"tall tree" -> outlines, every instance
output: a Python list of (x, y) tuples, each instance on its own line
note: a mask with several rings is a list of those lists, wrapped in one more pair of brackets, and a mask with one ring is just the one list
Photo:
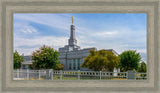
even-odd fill
[(21, 55), (16, 51), (15, 50), (13, 57), (14, 55), (13, 61), (14, 59), (14, 69), (19, 69), (21, 66), (21, 62), (25, 61), (24, 60), (23, 55)]
[(147, 70), (147, 66), (145, 62), (144, 61), (140, 63), (138, 68), (138, 72), (146, 72)]
[(90, 69), (94, 69), (96, 71), (101, 71), (106, 70), (113, 71), (114, 67), (117, 67), (118, 65), (119, 60), (117, 56), (116, 56), (110, 51), (107, 52), (106, 50), (101, 50), (97, 51), (93, 50), (90, 50), (90, 54), (85, 58), (83, 64), (82, 62), (81, 67), (85, 67)]
[(120, 64), (121, 69), (124, 71), (131, 70), (135, 70), (133, 69), (137, 70), (138, 69), (138, 65), (141, 59), (141, 58), (140, 54), (133, 50), (130, 50), (122, 52), (119, 56)]
[(59, 55), (58, 51), (57, 51), (50, 47), (45, 45), (44, 45), (37, 50), (32, 53), (33, 66), (32, 64), (33, 68), (38, 69), (58, 69), (58, 64), (60, 64), (58, 56), (59, 56)]
[(113, 52), (109, 51), (107, 53), (107, 58), (109, 62), (108, 63), (106, 69), (107, 67), (109, 71), (113, 71), (114, 67), (117, 68), (119, 67), (119, 57), (115, 55), (114, 54)]

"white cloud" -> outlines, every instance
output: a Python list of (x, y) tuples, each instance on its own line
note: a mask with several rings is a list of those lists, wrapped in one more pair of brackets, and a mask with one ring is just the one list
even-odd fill
[(116, 31), (96, 31), (98, 32), (94, 33), (95, 36), (102, 37), (114, 36), (115, 35), (119, 33)]
[(18, 51), (19, 54), (29, 55), (33, 54), (31, 53), (39, 48), (37, 47), (33, 48), (27, 48), (29, 49), (23, 48), (17, 48), (14, 50)]
[(144, 53), (146, 53), (146, 49), (137, 49), (137, 52)]
[(71, 18), (67, 18), (70, 16), (62, 17), (64, 16), (59, 16), (51, 14), (28, 14), (30, 15), (24, 14), (19, 14), (21, 15), (15, 14), (14, 17), (15, 20), (22, 20), (22, 21), (27, 23), (32, 22), (36, 23), (41, 24), (52, 27), (65, 30), (68, 30), (69, 26), (71, 23)]
[(47, 36), (40, 36), (42, 37), (27, 38), (19, 37), (15, 37), (14, 42), (14, 49), (18, 51), (19, 52), (24, 53), (24, 55), (28, 55), (31, 54), (32, 51), (39, 48), (41, 46), (45, 44), (46, 45), (51, 46), (55, 49), (58, 50), (59, 47), (62, 47), (67, 44), (67, 39), (69, 38), (65, 37), (61, 37)]
[[(84, 41), (87, 43), (84, 43), (82, 42), (85, 47), (85, 44), (94, 46), (100, 49), (104, 48), (111, 49), (129, 49), (133, 48), (134, 49), (138, 49), (139, 47), (143, 47), (145, 48), (146, 41), (146, 37), (145, 37), (144, 33), (136, 33), (135, 31), (127, 30), (118, 30), (108, 31), (110, 30), (106, 31), (96, 31), (86, 30), (85, 29), (85, 28), (83, 28), (84, 30), (83, 31), (84, 33), (78, 33), (78, 37), (80, 41)], [(85, 33), (84, 31), (85, 30), (86, 31)], [(144, 36), (142, 36), (143, 34)]]
[(18, 30), (26, 34), (37, 33), (38, 32), (34, 27), (30, 26), (22, 26), (24, 27)]

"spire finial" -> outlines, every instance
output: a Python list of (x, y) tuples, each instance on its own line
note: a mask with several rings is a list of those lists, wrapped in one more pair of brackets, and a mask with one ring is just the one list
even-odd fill
[(73, 15), (72, 18), (72, 25), (74, 21), (73, 20)]

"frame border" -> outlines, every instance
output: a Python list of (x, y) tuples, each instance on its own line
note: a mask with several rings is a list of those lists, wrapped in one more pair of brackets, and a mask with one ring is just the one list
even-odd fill
[[(40, 90), (39, 92), (43, 92), (48, 91), (60, 92), (64, 91), (69, 92), (79, 92), (83, 90), (84, 93), (84, 91), (93, 92), (103, 92), (107, 91), (110, 92), (114, 91), (118, 92), (122, 92), (139, 91), (144, 92), (144, 90), (150, 92), (156, 92), (160, 91), (159, 88), (159, 79), (158, 75), (159, 75), (158, 71), (159, 71), (158, 67), (160, 67), (159, 64), (159, 41), (159, 34), (160, 34), (158, 29), (159, 21), (159, 0), (154, 0), (156, 1), (150, 0), (144, 1), (138, 0), (131, 2), (128, 0), (117, 1), (113, 2), (109, 0), (103, 1), (105, 0), (99, 0), (82, 1), (82, 2), (74, 0), (59, 1), (55, 0), (51, 1), (37, 1), (37, 0), (32, 2), (24, 1), (17, 1), (15, 0), (14, 2), (10, 1), (6, 2), (4, 0), (0, 1), (0, 5), (2, 5), (1, 10), (1, 20), (2, 20), (0, 24), (1, 29), (0, 36), (1, 34), (1, 39), (0, 43), (1, 47), (0, 46), (0, 51), (2, 51), (0, 54), (0, 59), (2, 59), (0, 64), (1, 66), (1, 71), (0, 73), (2, 77), (0, 78), (1, 82), (1, 91), (4, 92), (8, 91), (12, 92), (21, 91), (25, 92), (30, 91), (38, 92), (38, 91), (36, 90)], [(35, 6), (33, 7), (40, 6), (44, 5), (49, 7), (52, 6), (59, 6), (63, 7), (78, 6), (78, 7), (83, 6), (88, 6), (92, 7), (101, 6), (119, 6), (126, 7), (126, 8), (130, 6), (145, 6), (144, 11), (138, 11), (140, 12), (135, 11), (135, 13), (147, 13), (147, 61), (154, 61), (154, 71), (150, 71), (151, 69), (149, 68), (147, 69), (147, 73), (150, 74), (152, 73), (150, 72), (154, 72), (153, 76), (149, 82), (150, 78), (149, 76), (149, 80), (145, 81), (139, 81), (135, 83), (140, 82), (144, 84), (150, 83), (155, 85), (148, 87), (135, 87), (131, 89), (130, 89), (126, 87), (118, 87), (120, 88), (112, 87), (84, 87), (80, 88), (70, 87), (71, 88), (65, 87), (61, 88), (55, 87), (44, 87), (46, 88), (38, 87), (20, 87), (10, 86), (7, 84), (13, 83), (15, 84), (26, 83), (26, 81), (19, 81), (15, 81), (11, 80), (12, 76), (7, 74), (13, 72), (11, 71), (13, 63), (12, 65), (12, 62), (9, 67), (11, 67), (9, 70), (6, 70), (7, 65), (7, 58), (9, 58), (13, 60), (12, 55), (12, 54), (8, 57), (6, 56), (7, 52), (14, 53), (12, 52), (13, 48), (13, 40), (12, 42), (13, 36), (13, 32), (8, 32), (9, 30), (13, 31), (13, 13), (27, 13), (25, 12), (32, 13), (46, 13), (46, 9), (42, 10), (38, 9), (35, 11), (28, 9), (28, 10), (23, 9), (16, 11), (17, 6), (18, 7), (26, 7), (26, 6), (30, 7)], [(70, 80), (68, 81), (54, 81), (54, 83), (59, 83), (63, 84), (65, 82), (70, 82), (74, 84), (76, 82), (85, 82), (89, 83), (93, 80), (78, 81)], [(71, 13), (77, 11), (72, 8), (68, 8), (71, 10), (65, 11), (63, 9), (63, 12), (57, 9), (56, 11), (52, 10), (48, 11), (50, 12), (59, 13), (67, 12), (65, 13)], [(154, 31), (148, 31), (148, 28), (153, 28), (148, 26), (151, 26), (149, 20), (152, 16), (153, 17), (154, 23)], [(112, 81), (106, 81), (109, 82), (115, 83), (114, 82), (120, 83), (135, 82), (134, 80), (120, 82), (122, 81)], [(89, 12), (95, 12), (95, 13), (106, 12), (106, 10), (103, 8), (105, 10), (101, 10), (101, 8), (100, 7), (100, 11), (93, 10)], [(120, 13), (125, 12), (123, 11), (115, 11), (115, 9), (111, 9), (113, 10), (107, 11), (108, 12), (115, 13), (119, 12)], [(88, 13), (88, 12), (83, 10), (79, 10), (79, 11), (75, 13)], [(48, 81), (43, 80), (45, 81), (37, 81), (43, 83), (48, 83), (53, 81)], [(100, 81), (95, 81), (91, 83), (106, 82), (102, 80)], [(27, 81), (28, 82), (32, 84), (38, 82), (36, 81)], [(149, 8), (145, 8), (150, 7), (154, 9), (149, 11), (145, 10)], [(126, 13), (131, 13), (135, 10), (130, 9), (128, 9), (133, 11), (126, 11)], [(148, 68), (152, 63), (151, 62), (147, 63)], [(154, 44), (153, 46), (148, 48), (149, 44)], [(149, 55), (148, 52), (150, 53), (150, 52), (154, 53), (154, 55)], [(151, 12), (155, 13), (153, 15), (149, 15), (150, 13)], [(148, 34), (152, 34), (152, 37), (148, 37), (149, 36)], [(155, 59), (148, 59), (151, 56)], [(10, 26), (9, 28), (5, 27), (9, 25)], [(11, 51), (6, 49), (8, 49), (11, 48)], [(151, 39), (149, 38), (153, 39), (155, 40), (149, 40)], [(10, 36), (11, 38), (8, 37)], [(153, 48), (155, 49), (150, 49)]]

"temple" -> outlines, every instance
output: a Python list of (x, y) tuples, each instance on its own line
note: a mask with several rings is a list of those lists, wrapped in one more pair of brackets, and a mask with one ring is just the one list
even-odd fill
[[(84, 70), (86, 71), (91, 70), (93, 69), (89, 69), (80, 67), (80, 65), (84, 62), (84, 58), (86, 58), (89, 54), (91, 49), (94, 50), (98, 50), (94, 47), (81, 49), (80, 46), (77, 45), (77, 42), (75, 34), (75, 26), (73, 24), (73, 16), (72, 19), (72, 23), (70, 27), (70, 38), (68, 40), (68, 45), (65, 45), (65, 46), (58, 49), (58, 51), (60, 54), (59, 58), (60, 62), (60, 63), (64, 65), (64, 70), (79, 70), (84, 71)], [(23, 62), (22, 63), (22, 69), (28, 69), (28, 65), (31, 65), (32, 64), (31, 57), (29, 56), (24, 56), (25, 61)], [(104, 49), (107, 51), (112, 51), (117, 57), (118, 55), (118, 53), (112, 49)], [(118, 71), (120, 70), (115, 68), (113, 72), (120, 72)]]
[[(90, 52), (91, 49), (96, 50), (98, 50), (94, 47), (81, 49), (80, 46), (77, 45), (77, 42), (75, 34), (75, 26), (73, 24), (73, 16), (72, 18), (72, 23), (70, 27), (70, 38), (68, 40), (68, 45), (63, 46), (65, 47), (59, 48), (60, 57), (59, 55), (59, 57), (60, 63), (64, 65), (64, 70), (91, 70), (93, 69), (89, 69), (80, 67), (80, 65), (84, 62), (84, 58), (88, 56)], [(119, 54), (112, 49), (108, 49), (105, 51), (111, 51), (116, 55), (117, 55)]]

